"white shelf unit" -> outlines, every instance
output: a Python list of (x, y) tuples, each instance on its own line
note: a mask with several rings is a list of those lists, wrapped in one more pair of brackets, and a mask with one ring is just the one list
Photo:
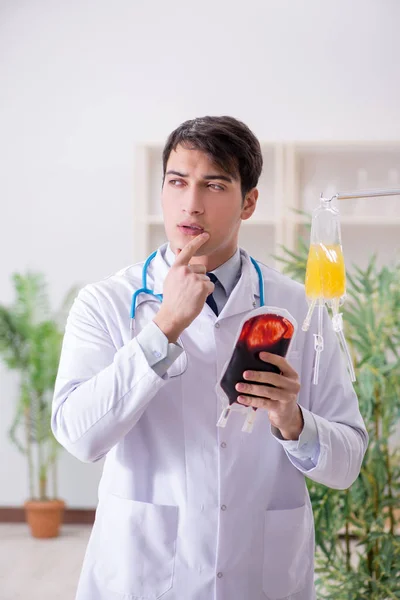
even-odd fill
[[(308, 219), (297, 211), (309, 213), (318, 206), (320, 194), (331, 196), (338, 192), (382, 188), (400, 187), (400, 142), (321, 142), (261, 143), (265, 165), (258, 186), (260, 194), (257, 208), (252, 218), (242, 224), (239, 242), (250, 254), (262, 261), (279, 269), (281, 264), (272, 257), (281, 253), (281, 244), (293, 250), (299, 235), (303, 232)], [(344, 253), (347, 266), (353, 263), (364, 266), (371, 254), (377, 253), (380, 264), (390, 262), (395, 254), (400, 255), (400, 196), (341, 201), (337, 203), (341, 216), (342, 233)], [(134, 224), (134, 261), (142, 260), (166, 240), (161, 209), (162, 157), (163, 144), (141, 144), (136, 150)]]

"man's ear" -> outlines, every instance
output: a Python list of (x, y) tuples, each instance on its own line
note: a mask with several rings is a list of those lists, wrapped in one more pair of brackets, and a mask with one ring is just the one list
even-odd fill
[(254, 212), (256, 207), (257, 202), (259, 193), (257, 188), (253, 188), (247, 193), (243, 202), (241, 217), (242, 220), (246, 220), (250, 218)]

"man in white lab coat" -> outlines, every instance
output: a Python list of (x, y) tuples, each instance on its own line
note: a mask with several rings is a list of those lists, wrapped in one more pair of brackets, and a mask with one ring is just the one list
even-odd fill
[[(67, 323), (53, 403), (52, 429), (59, 442), (74, 456), (90, 463), (105, 457), (95, 524), (89, 542), (78, 587), (77, 600), (279, 600), (312, 600), (315, 596), (313, 580), (314, 525), (305, 476), (334, 488), (348, 488), (358, 475), (367, 444), (367, 435), (356, 398), (328, 317), (324, 323), (325, 348), (321, 358), (319, 386), (313, 384), (315, 322), (307, 334), (299, 331), (286, 359), (265, 353), (260, 358), (277, 366), (281, 374), (256, 371), (246, 372), (240, 391), (240, 402), (260, 408), (252, 434), (242, 433), (243, 414), (232, 413), (225, 429), (215, 426), (222, 407), (214, 389), (232, 349), (240, 322), (260, 301), (259, 279), (250, 257), (237, 246), (240, 223), (252, 216), (258, 199), (257, 183), (263, 166), (259, 142), (245, 124), (229, 117), (207, 117), (186, 122), (171, 134), (164, 149), (162, 203), (168, 243), (159, 249), (147, 269), (147, 288), (163, 296), (162, 302), (149, 292), (138, 296), (132, 336), (129, 317), (132, 294), (141, 287), (143, 263), (133, 265), (102, 281), (83, 287), (73, 305)], [(266, 305), (284, 308), (300, 323), (307, 310), (304, 287), (261, 263)]]

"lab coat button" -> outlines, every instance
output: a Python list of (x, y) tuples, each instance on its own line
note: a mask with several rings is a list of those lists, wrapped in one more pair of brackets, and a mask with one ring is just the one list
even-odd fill
[(226, 505), (222, 505), (221, 508), (222, 511), (224, 511), (228, 508), (227, 507)]
[(218, 578), (222, 578), (223, 577), (223, 573), (221, 572), (220, 571), (217, 575)]
[(216, 324), (215, 322), (215, 328), (219, 328), (220, 326), (221, 325), (217, 322)]
[(221, 448), (226, 448), (227, 444), (224, 442), (221, 443)]

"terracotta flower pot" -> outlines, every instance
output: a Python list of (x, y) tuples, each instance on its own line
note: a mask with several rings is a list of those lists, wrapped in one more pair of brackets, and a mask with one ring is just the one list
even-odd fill
[(24, 506), (25, 510), (26, 520), (30, 528), (32, 536), (36, 538), (48, 538), (57, 537), (62, 523), (65, 505), (64, 501), (55, 499), (57, 500), (39, 501), (31, 500), (25, 502)]

